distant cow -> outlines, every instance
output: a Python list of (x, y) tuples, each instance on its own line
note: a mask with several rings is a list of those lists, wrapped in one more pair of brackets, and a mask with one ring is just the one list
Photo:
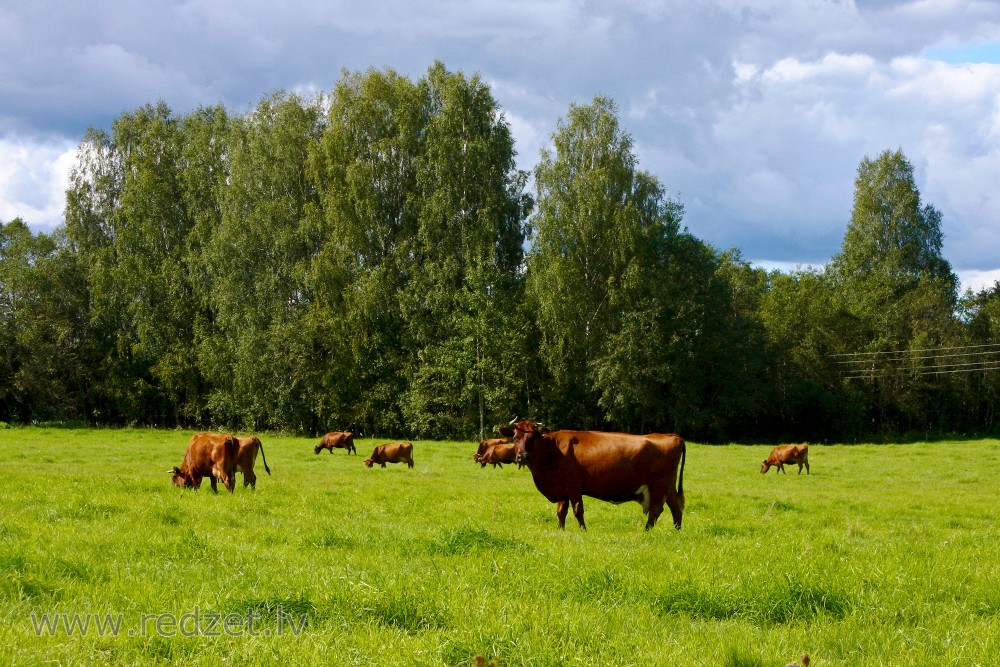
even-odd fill
[(333, 448), (344, 448), (350, 453), (357, 454), (352, 432), (329, 432), (323, 438), (320, 444), (315, 447), (315, 454), (319, 454), (324, 449), (328, 449), (332, 455)]
[(805, 466), (808, 475), (809, 474), (808, 449), (808, 444), (802, 444), (800, 445), (790, 445), (778, 446), (772, 449), (767, 459), (764, 460), (760, 472), (763, 474), (767, 472), (771, 466), (777, 467), (778, 471), (784, 473), (784, 464), (790, 464), (797, 463), (799, 468), (797, 474), (801, 474), (802, 467)]
[(496, 444), (490, 446), (480, 458), (479, 461), (482, 467), (492, 463), (495, 469), (498, 465), (502, 468), (502, 463), (512, 464), (516, 462), (516, 450), (514, 445), (510, 444)]
[(169, 471), (173, 476), (173, 485), (181, 487), (199, 488), (203, 477), (209, 476), (213, 492), (217, 492), (217, 480), (221, 480), (228, 491), (232, 493), (235, 486), (239, 442), (233, 435), (225, 434), (198, 433), (192, 436), (187, 448), (182, 465)]
[(245, 489), (248, 485), (255, 490), (256, 476), (253, 470), (258, 451), (260, 452), (266, 473), (270, 476), (271, 472), (266, 462), (266, 458), (261, 441), (255, 435), (250, 437), (238, 438), (239, 446), (237, 457), (237, 470), (243, 473)]
[(409, 442), (398, 442), (394, 443), (388, 443), (376, 446), (371, 456), (363, 462), (369, 468), (376, 464), (380, 464), (382, 468), (386, 468), (386, 463), (397, 463), (406, 462), (409, 468), (413, 468), (414, 464), (412, 456), (412, 444)]
[(493, 438), (491, 439), (484, 439), (479, 442), (474, 458), (474, 462), (480, 462), (482, 457), (489, 447), (496, 445), (502, 445), (510, 443), (508, 438)]
[(680, 529), (684, 507), (683, 476), (686, 448), (685, 441), (675, 434), (634, 435), (619, 433), (562, 430), (553, 432), (531, 421), (523, 420), (512, 428), (500, 428), (501, 434), (514, 439), (517, 464), (528, 466), (537, 489), (551, 502), (557, 503), (559, 528), (563, 528), (570, 503), (581, 529), (586, 529), (582, 499), (583, 495), (618, 504), (630, 501), (638, 501), (647, 517), (646, 530), (652, 529), (663, 510), (664, 502), (670, 507), (676, 529)]

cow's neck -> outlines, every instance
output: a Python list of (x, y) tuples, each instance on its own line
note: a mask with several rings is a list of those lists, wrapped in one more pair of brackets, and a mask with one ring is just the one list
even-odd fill
[(554, 482), (559, 478), (549, 473), (557, 466), (562, 454), (553, 438), (540, 438), (535, 444), (528, 465), (537, 489), (544, 495), (548, 495)]

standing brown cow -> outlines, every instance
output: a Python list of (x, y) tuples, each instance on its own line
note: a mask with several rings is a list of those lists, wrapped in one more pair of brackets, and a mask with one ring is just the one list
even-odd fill
[(237, 457), (237, 470), (243, 473), (244, 479), (244, 488), (248, 486), (255, 490), (256, 476), (253, 470), (258, 451), (260, 452), (266, 473), (270, 476), (271, 472), (266, 462), (266, 458), (261, 441), (255, 435), (250, 437), (238, 438), (239, 446)]
[(797, 473), (800, 474), (804, 464), (808, 475), (809, 473), (808, 450), (808, 444), (802, 444), (800, 445), (790, 445), (778, 446), (772, 449), (767, 459), (764, 460), (760, 472), (763, 474), (767, 472), (771, 466), (777, 467), (778, 471), (784, 473), (784, 464), (790, 464), (797, 463), (799, 468)]
[(495, 469), (498, 465), (502, 468), (503, 463), (512, 464), (516, 462), (516, 450), (514, 445), (508, 444), (496, 444), (488, 447), (484, 454), (480, 457), (479, 461), (482, 468), (491, 463)]
[(409, 442), (398, 442), (394, 443), (388, 443), (376, 446), (371, 456), (364, 461), (365, 466), (370, 468), (375, 464), (380, 464), (382, 468), (386, 468), (386, 463), (395, 463), (406, 462), (409, 468), (413, 468), (414, 464), (412, 456), (412, 444)]
[(173, 485), (181, 487), (199, 488), (203, 477), (210, 477), (212, 490), (217, 493), (217, 480), (221, 480), (230, 493), (234, 492), (239, 442), (233, 435), (224, 434), (198, 433), (192, 436), (186, 451), (182, 465), (169, 471), (173, 476)]
[(352, 432), (328, 432), (323, 438), (320, 444), (315, 447), (315, 454), (319, 454), (324, 449), (328, 449), (332, 455), (334, 448), (344, 448), (350, 453), (357, 454)]
[(524, 420), (517, 423), (514, 428), (504, 427), (500, 433), (514, 439), (518, 465), (528, 465), (537, 489), (551, 502), (557, 503), (557, 514), (560, 528), (564, 528), (569, 503), (581, 528), (586, 530), (582, 495), (618, 504), (630, 501), (638, 501), (647, 517), (646, 531), (653, 527), (663, 510), (664, 503), (670, 507), (675, 527), (680, 530), (684, 506), (683, 475), (686, 452), (685, 441), (675, 434), (634, 435), (619, 433), (562, 430), (553, 432), (531, 421)]
[(491, 439), (487, 439), (481, 440), (478, 444), (474, 459), (475, 462), (480, 462), (482, 457), (491, 446), (509, 444), (509, 438), (493, 438)]

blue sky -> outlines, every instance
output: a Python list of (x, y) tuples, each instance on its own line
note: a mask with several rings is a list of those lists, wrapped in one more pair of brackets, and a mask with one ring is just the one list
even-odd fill
[(656, 176), (684, 208), (689, 231), (721, 249), (739, 248), (744, 258), (768, 267), (820, 266), (838, 251), (849, 219), (856, 169), (862, 158), (900, 147), (912, 162), (924, 203), (932, 203), (943, 213), (944, 253), (966, 285), (979, 287), (1000, 278), (1000, 46), (1000, 1), (979, 0), (623, 0), (613, 3), (577, 0), (391, 0), (270, 3), (259, 0), (205, 0), (81, 3), (64, 0), (15, 0), (0, 5), (0, 221), (20, 217), (37, 230), (51, 230), (61, 223), (66, 177), (86, 127), (107, 127), (121, 112), (163, 99), (178, 114), (217, 103), (241, 113), (278, 88), (312, 95), (331, 90), (343, 69), (390, 68), (417, 79), (435, 60), (488, 81), (515, 134), (521, 167), (531, 169), (571, 103), (586, 104), (600, 93), (617, 101), (622, 126), (632, 135), (640, 167)]
[(927, 58), (953, 64), (964, 64), (981, 63), (1000, 64), (1000, 40), (984, 43), (972, 42), (972, 43), (936, 46), (926, 49), (923, 54)]

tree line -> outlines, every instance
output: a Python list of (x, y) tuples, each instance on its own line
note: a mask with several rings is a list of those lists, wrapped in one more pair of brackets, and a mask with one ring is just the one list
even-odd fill
[[(486, 82), (436, 63), (417, 81), (388, 70), (344, 72), (332, 92), (310, 99), (279, 91), (239, 115), (217, 105), (178, 115), (162, 102), (120, 114), (109, 131), (91, 128), (82, 140), (66, 194), (65, 223), (52, 233), (33, 233), (20, 218), (0, 227), (0, 422), (53, 421), (287, 431), (314, 434), (334, 429), (419, 438), (475, 438), (520, 415), (557, 427), (676, 432), (695, 440), (849, 441), (859, 438), (997, 432), (1000, 371), (988, 369), (1000, 352), (1000, 286), (959, 295), (957, 279), (941, 253), (941, 214), (920, 200), (909, 159), (898, 149), (862, 159), (857, 174), (853, 209), (840, 251), (826, 267), (783, 274), (752, 267), (735, 249), (719, 250), (698, 239), (683, 225), (683, 209), (654, 175), (642, 170), (612, 99), (571, 106), (531, 175), (517, 169), (511, 128)], [(973, 364), (950, 364), (957, 348)]]

